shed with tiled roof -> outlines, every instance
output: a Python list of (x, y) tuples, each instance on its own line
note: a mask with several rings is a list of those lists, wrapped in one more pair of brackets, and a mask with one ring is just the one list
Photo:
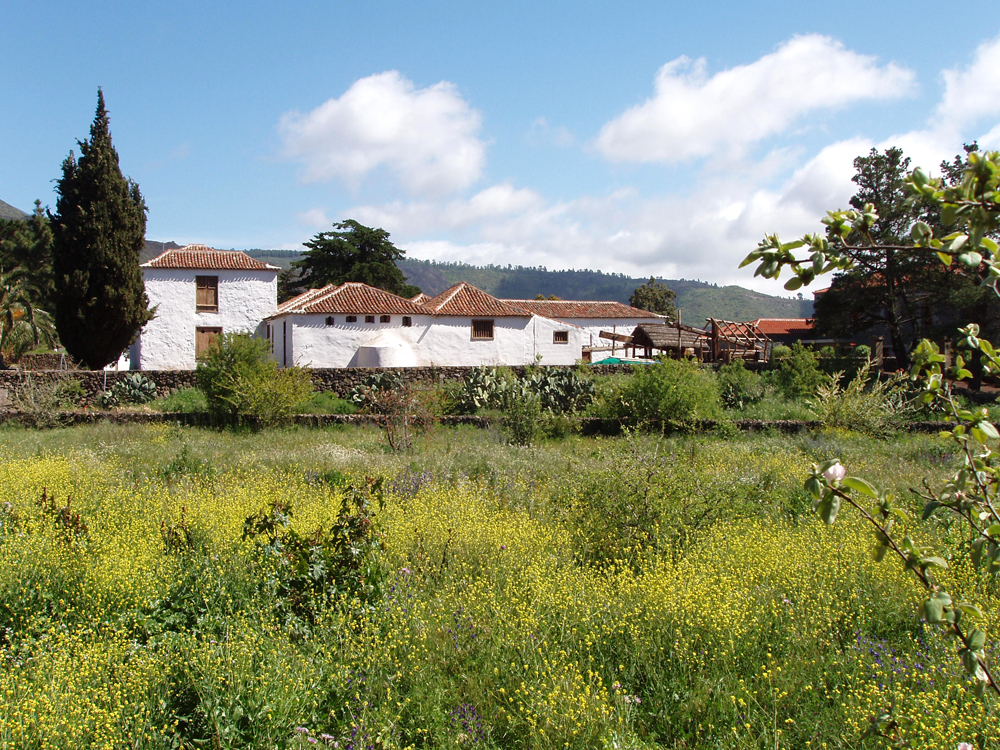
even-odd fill
[(253, 258), (241, 251), (229, 250), (217, 250), (201, 244), (192, 244), (179, 249), (168, 250), (141, 266), (145, 268), (203, 270), (242, 270), (263, 271), (268, 270), (279, 271), (279, 268)]

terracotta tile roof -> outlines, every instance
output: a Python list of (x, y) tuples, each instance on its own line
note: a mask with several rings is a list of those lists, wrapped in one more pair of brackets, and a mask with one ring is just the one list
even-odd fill
[(556, 319), (575, 318), (647, 318), (654, 319), (663, 317), (651, 312), (632, 307), (616, 301), (579, 301), (557, 300), (526, 300), (504, 299), (503, 302), (539, 316)]
[(421, 292), (409, 299), (416, 304), (422, 304), (432, 298), (430, 296), (422, 292)]
[(460, 282), (422, 304), (423, 308), (435, 315), (468, 316), (520, 317), (530, 317), (531, 313), (513, 306), (492, 296), (465, 282)]
[(276, 313), (272, 318), (287, 314), (349, 314), (372, 315), (392, 314), (403, 315), (428, 315), (428, 310), (404, 298), (359, 282), (348, 282), (340, 285), (329, 285), (320, 289), (310, 290), (279, 305)]
[(814, 320), (811, 318), (760, 318), (752, 323), (764, 334), (769, 336), (778, 335), (785, 335), (798, 332), (811, 332), (814, 328)]
[(240, 251), (225, 251), (213, 249), (204, 245), (192, 244), (179, 249), (169, 250), (141, 265), (146, 268), (207, 270), (268, 270), (279, 271), (279, 268), (255, 259)]

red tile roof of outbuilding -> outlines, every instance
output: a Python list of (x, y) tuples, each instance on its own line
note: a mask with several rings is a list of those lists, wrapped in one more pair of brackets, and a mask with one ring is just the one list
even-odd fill
[(141, 266), (145, 268), (206, 270), (242, 270), (279, 271), (279, 268), (255, 259), (240, 251), (222, 251), (198, 244), (192, 244), (179, 249), (168, 250)]
[(768, 336), (779, 335), (785, 335), (797, 332), (811, 332), (814, 328), (814, 320), (811, 318), (761, 318), (754, 321), (754, 325), (764, 334)]
[(280, 304), (274, 317), (292, 313), (297, 314), (374, 314), (427, 315), (428, 311), (419, 305), (386, 291), (358, 282), (349, 282), (339, 285), (329, 285), (323, 288), (310, 290)]

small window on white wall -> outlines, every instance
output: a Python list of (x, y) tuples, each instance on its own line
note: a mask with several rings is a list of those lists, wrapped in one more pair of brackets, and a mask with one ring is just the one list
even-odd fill
[(492, 340), (494, 337), (494, 320), (472, 320), (472, 340)]
[(379, 322), (384, 324), (386, 323), (390, 323), (391, 321), (391, 316), (389, 315), (382, 315), (380, 316), (380, 320)]
[(357, 321), (357, 316), (355, 315), (347, 315), (345, 319), (346, 323), (356, 323)]
[(568, 331), (553, 331), (553, 344), (569, 344), (569, 336)]
[(326, 319), (326, 325), (329, 326), (334, 326), (335, 324), (335, 317), (333, 316), (328, 316)]
[(405, 327), (411, 327), (412, 325), (412, 320), (410, 316), (403, 316), (402, 321), (402, 326)]

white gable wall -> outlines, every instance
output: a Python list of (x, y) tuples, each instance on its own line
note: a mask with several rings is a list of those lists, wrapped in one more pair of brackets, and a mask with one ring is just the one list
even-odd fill
[[(387, 330), (412, 347), (415, 366), (432, 366), (521, 365), (532, 364), (571, 365), (581, 358), (584, 338), (581, 329), (541, 317), (475, 317), (476, 320), (492, 319), (494, 323), (494, 339), (472, 340), (472, 317), (456, 316), (411, 316), (412, 325), (404, 328), (401, 315), (392, 315), (390, 323), (363, 323), (364, 315), (357, 316), (361, 322), (347, 323), (345, 315), (287, 314), (269, 321), (273, 356), (280, 366), (298, 366), (318, 368), (336, 368), (366, 366), (364, 353), (359, 357), (359, 349)], [(567, 331), (569, 342), (564, 344), (554, 342), (554, 331)], [(327, 325), (327, 317), (333, 317), (334, 325)]]
[[(195, 352), (197, 327), (219, 327), (226, 333), (242, 331), (263, 334), (262, 320), (275, 312), (277, 304), (277, 271), (200, 270), (143, 268), (146, 292), (152, 306), (156, 306), (156, 317), (145, 326), (131, 351), (134, 368), (146, 370), (194, 369), (196, 365)], [(196, 312), (196, 276), (218, 276), (218, 313)]]
[[(431, 316), (411, 315), (412, 327), (402, 326), (402, 315), (392, 315), (390, 323), (378, 323), (379, 315), (374, 316), (376, 323), (363, 323), (365, 315), (357, 315), (359, 322), (347, 323), (345, 314), (287, 314), (271, 320), (272, 355), (280, 366), (296, 366), (318, 368), (341, 368), (359, 365), (356, 359), (357, 349), (384, 331), (389, 331), (412, 346), (419, 359), (419, 341), (433, 320)], [(334, 325), (327, 325), (327, 317), (333, 317)]]

